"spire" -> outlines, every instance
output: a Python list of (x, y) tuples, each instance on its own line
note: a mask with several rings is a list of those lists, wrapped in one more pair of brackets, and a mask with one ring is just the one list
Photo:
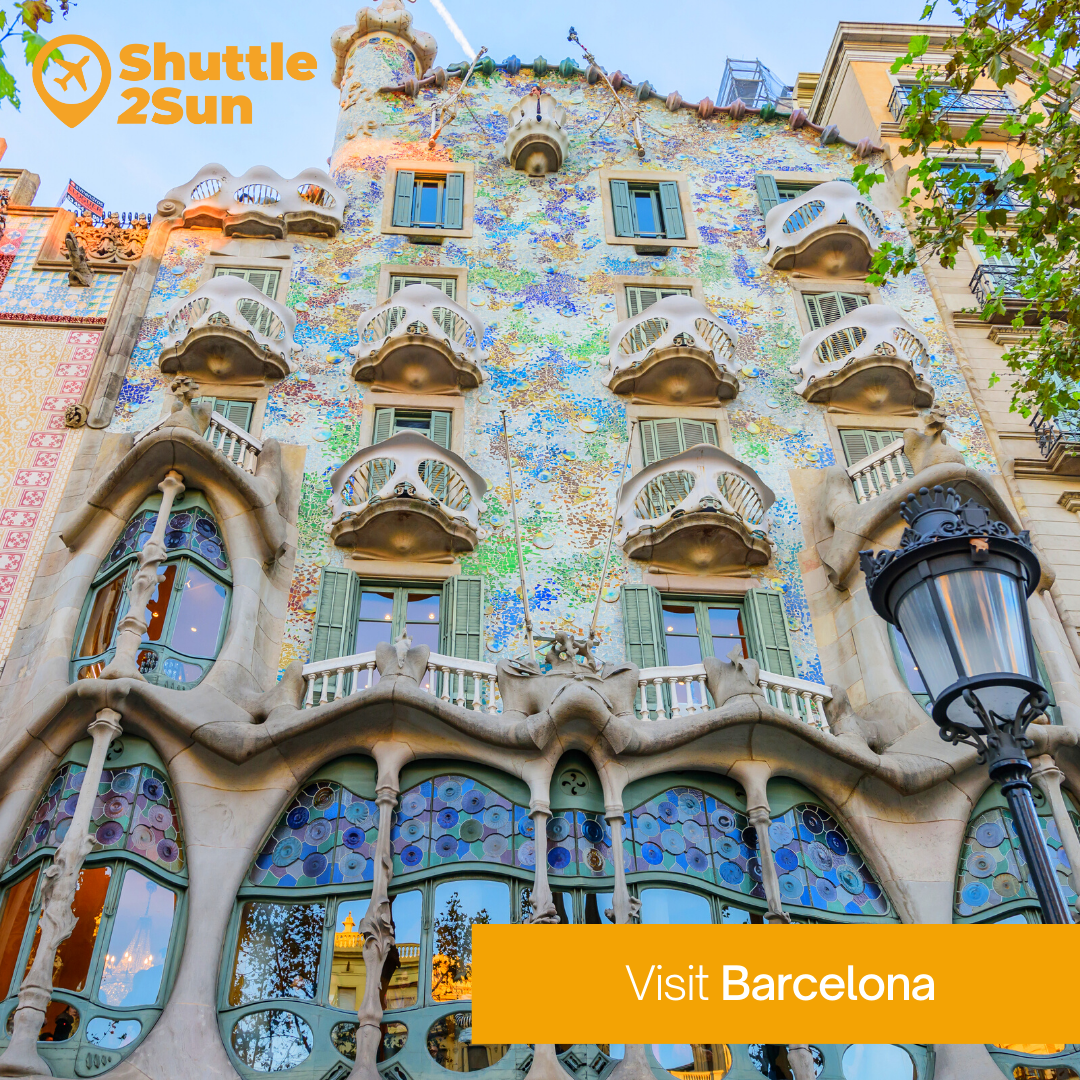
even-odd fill
[(334, 32), (330, 41), (337, 61), (332, 81), (334, 86), (340, 86), (349, 56), (358, 41), (370, 34), (381, 31), (398, 38), (414, 52), (417, 64), (417, 77), (422, 77), (433, 63), (437, 50), (437, 43), (433, 36), (412, 27), (413, 15), (401, 0), (381, 0), (377, 7), (364, 7), (356, 13), (355, 25), (344, 25)]

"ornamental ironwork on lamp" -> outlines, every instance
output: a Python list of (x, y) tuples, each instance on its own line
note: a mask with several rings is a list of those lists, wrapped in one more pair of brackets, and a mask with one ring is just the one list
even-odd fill
[(1051, 704), (1039, 679), (1026, 602), (1037, 586), (1042, 572), (1027, 532), (1014, 533), (1004, 522), (992, 520), (988, 508), (972, 500), (962, 503), (955, 491), (937, 486), (909, 496), (899, 511), (907, 524), (897, 549), (859, 553), (874, 611), (903, 633), (933, 704), (932, 716), (944, 741), (973, 745), (1007, 798), (1046, 922), (1071, 922), (1041, 832), (1032, 797), (1026, 751), (1033, 746), (1025, 731)]

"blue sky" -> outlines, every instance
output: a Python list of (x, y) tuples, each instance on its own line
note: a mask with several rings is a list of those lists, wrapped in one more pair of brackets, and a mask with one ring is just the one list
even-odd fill
[[(254, 164), (266, 164), (287, 178), (310, 166), (324, 167), (331, 149), (337, 104), (329, 39), (334, 28), (351, 21), (361, 0), (187, 0), (183, 3), (137, 0), (80, 0), (67, 18), (42, 29), (47, 36), (78, 32), (94, 39), (108, 52), (113, 65), (112, 85), (95, 112), (73, 130), (66, 127), (45, 108), (33, 88), (28, 68), (9, 59), (22, 93), (22, 111), (0, 104), (0, 134), (9, 144), (3, 167), (26, 167), (42, 176), (37, 205), (53, 205), (70, 177), (115, 210), (151, 212), (167, 190), (186, 181), (208, 162), (216, 160), (238, 175)], [(527, 62), (539, 54), (554, 62), (580, 53), (565, 37), (571, 23), (607, 70), (623, 69), (636, 82), (646, 78), (663, 94), (677, 89), (687, 101), (716, 96), (726, 56), (761, 60), (786, 82), (792, 83), (800, 70), (820, 70), (838, 21), (917, 21), (924, 0), (819, 0), (813, 3), (773, 0), (766, 6), (721, 0), (585, 0), (443, 0), (475, 50), (484, 45), (499, 62), (512, 52)], [(315, 55), (319, 67), (311, 81), (140, 83), (148, 89), (177, 84), (184, 93), (246, 93), (253, 101), (252, 125), (118, 125), (116, 119), (127, 105), (119, 95), (133, 84), (118, 80), (120, 49), (126, 44), (160, 41), (183, 54), (259, 44), (268, 53), (271, 41), (283, 41), (286, 55), (300, 50)], [(436, 36), (440, 46), (437, 62), (445, 66), (465, 57), (430, 0), (415, 0), (415, 24)]]

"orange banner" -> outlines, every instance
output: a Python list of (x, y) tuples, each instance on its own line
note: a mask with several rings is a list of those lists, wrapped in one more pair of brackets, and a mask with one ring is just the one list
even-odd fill
[(1080, 1042), (1080, 1012), (1068, 994), (1043, 993), (1037, 971), (1074, 971), (1080, 958), (1080, 928), (1073, 926), (1011, 925), (845, 925), (766, 926), (623, 925), (617, 926), (477, 925), (473, 926), (473, 1042), (480, 1043), (650, 1043), (730, 1041), (752, 1043), (1029, 1043)]

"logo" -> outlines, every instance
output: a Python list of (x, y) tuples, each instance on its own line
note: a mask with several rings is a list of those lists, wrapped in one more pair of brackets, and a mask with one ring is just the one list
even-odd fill
[[(61, 35), (49, 41), (40, 50), (33, 65), (33, 82), (40, 97), (53, 114), (68, 127), (75, 128), (92, 113), (107, 92), (111, 79), (111, 67), (107, 54), (96, 42), (82, 35)], [(79, 60), (54, 59), (52, 63), (61, 69), (61, 74), (54, 75), (55, 68), (51, 67), (47, 76), (44, 71), (45, 65), (52, 53), (64, 46), (76, 46), (86, 51)], [(92, 89), (96, 77), (97, 87)]]

